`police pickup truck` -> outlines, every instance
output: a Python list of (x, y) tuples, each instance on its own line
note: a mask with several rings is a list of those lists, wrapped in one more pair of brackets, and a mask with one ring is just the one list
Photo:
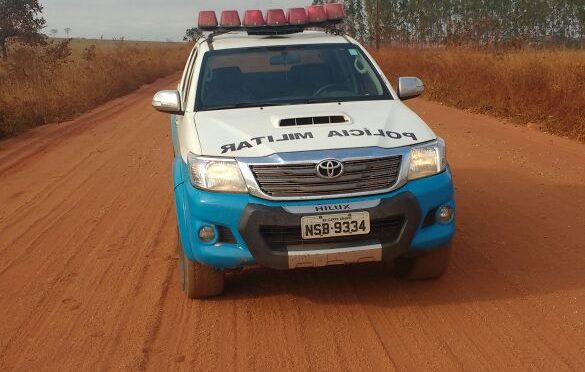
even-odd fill
[(242, 23), (237, 11), (224, 11), (218, 23), (215, 11), (199, 13), (199, 27), (210, 34), (195, 44), (177, 90), (158, 92), (153, 99), (154, 109), (172, 114), (171, 125), (174, 151), (173, 180), (178, 222), (178, 251), (184, 291), (189, 298), (211, 297), (223, 293), (225, 271), (253, 265), (279, 270), (372, 262), (392, 263), (399, 276), (414, 279), (427, 279), (439, 277), (448, 266), (451, 242), (455, 229), (455, 209), (452, 177), (446, 158), (445, 144), (403, 101), (420, 95), (425, 88), (418, 78), (399, 78), (396, 91), (363, 46), (338, 30), (344, 15), (341, 3), (287, 10), (247, 11)]

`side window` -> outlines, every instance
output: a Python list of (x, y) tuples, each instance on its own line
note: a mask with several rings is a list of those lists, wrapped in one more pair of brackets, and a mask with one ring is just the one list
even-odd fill
[(186, 73), (185, 75), (185, 79), (183, 83), (182, 90), (181, 94), (183, 102), (183, 106), (186, 107), (187, 100), (191, 85), (194, 71), (195, 62), (197, 58), (197, 50), (193, 55)]

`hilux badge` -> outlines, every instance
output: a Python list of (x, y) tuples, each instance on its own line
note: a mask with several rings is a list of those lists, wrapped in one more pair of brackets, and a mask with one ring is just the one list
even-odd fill
[(316, 172), (319, 177), (326, 179), (336, 179), (344, 174), (344, 166), (342, 162), (338, 160), (332, 159), (324, 160), (317, 164), (316, 168)]

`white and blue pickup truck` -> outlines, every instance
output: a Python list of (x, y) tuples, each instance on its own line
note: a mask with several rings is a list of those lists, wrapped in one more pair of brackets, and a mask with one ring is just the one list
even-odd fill
[(329, 27), (339, 21), (337, 4), (304, 9), (270, 10), (264, 15), (258, 11), (247, 11), (242, 24), (236, 11), (223, 12), (219, 25), (214, 12), (201, 12), (199, 26), (212, 33), (198, 42), (191, 53), (177, 90), (157, 92), (152, 103), (157, 110), (173, 114), (171, 123), (174, 152), (173, 177), (178, 224), (178, 249), (184, 292), (191, 298), (211, 297), (223, 293), (226, 270), (256, 265), (278, 270), (371, 262), (390, 262), (399, 276), (414, 279), (438, 278), (448, 266), (455, 227), (454, 191), (444, 143), (403, 101), (422, 94), (424, 87), (418, 78), (399, 78), (396, 92), (377, 64), (357, 41)]

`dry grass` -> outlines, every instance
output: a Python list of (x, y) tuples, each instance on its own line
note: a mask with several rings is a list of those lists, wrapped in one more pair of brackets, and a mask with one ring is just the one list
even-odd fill
[[(585, 51), (556, 50), (495, 52), (460, 49), (434, 49), (394, 48), (372, 53), (390, 78), (395, 81), (398, 76), (419, 76), (424, 80), (427, 88), (426, 97), (457, 107), (509, 118), (521, 123), (535, 122), (545, 125), (548, 131), (585, 141)], [(65, 120), (107, 101), (125, 94), (144, 84), (183, 68), (190, 47), (185, 44), (149, 43), (74, 40), (72, 44), (72, 54), (63, 64), (32, 48), (20, 48), (12, 53), (9, 63), (0, 65), (0, 138), (20, 132), (28, 128), (46, 123)], [(86, 51), (95, 44), (95, 56)]]
[(0, 138), (21, 132), (31, 127), (47, 123), (65, 120), (107, 101), (125, 94), (145, 84), (182, 69), (186, 60), (190, 46), (186, 44), (136, 42), (125, 42), (74, 40), (71, 45), (71, 55), (64, 59), (44, 49), (27, 47), (13, 48), (9, 61), (0, 64)]
[(426, 96), (433, 100), (457, 107), (508, 118), (520, 123), (533, 122), (544, 125), (547, 131), (585, 141), (585, 51), (557, 50), (536, 51), (532, 50), (500, 52), (479, 51), (459, 49), (424, 49), (395, 48), (372, 53), (389, 77), (394, 80), (399, 76), (419, 76), (424, 80), (427, 90)]

